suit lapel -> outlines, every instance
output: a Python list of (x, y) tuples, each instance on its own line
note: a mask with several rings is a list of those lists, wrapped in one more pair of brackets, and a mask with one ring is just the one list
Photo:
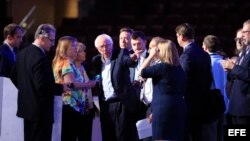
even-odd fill
[(12, 52), (7, 44), (3, 43), (5, 44), (2, 46), (5, 51), (6, 49), (6, 53), (11, 60), (11, 62), (14, 62), (15, 60), (15, 52)]
[(193, 42), (191, 43), (187, 46), (186, 47), (185, 49), (184, 47), (184, 52), (188, 50), (193, 46), (195, 46), (193, 44), (195, 43)]
[(246, 54), (242, 56), (243, 58), (241, 59), (243, 59), (241, 63), (239, 64), (244, 64), (249, 62), (250, 56), (249, 50), (250, 52), (250, 49), (248, 49), (249, 51), (246, 51)]

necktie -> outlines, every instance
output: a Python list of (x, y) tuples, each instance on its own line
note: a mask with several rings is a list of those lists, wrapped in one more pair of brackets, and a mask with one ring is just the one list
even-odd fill
[(247, 48), (243, 50), (238, 60), (237, 59), (237, 64), (240, 65), (243, 61), (246, 55), (247, 53), (248, 55), (249, 49), (250, 48)]

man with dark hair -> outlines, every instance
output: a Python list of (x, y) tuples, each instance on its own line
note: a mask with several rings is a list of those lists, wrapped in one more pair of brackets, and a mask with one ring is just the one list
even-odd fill
[(135, 86), (137, 93), (136, 93), (139, 99), (140, 99), (139, 110), (137, 114), (137, 120), (140, 120), (146, 118), (147, 106), (148, 103), (144, 103), (143, 101), (143, 97), (145, 93), (145, 92), (142, 87), (138, 87), (137, 85), (141, 85), (144, 86), (144, 82), (141, 80), (139, 72), (140, 68), (142, 64), (146, 59), (148, 55), (148, 53), (146, 49), (147, 42), (146, 37), (144, 33), (140, 31), (134, 31), (131, 36), (131, 43), (133, 51), (138, 53), (138, 59), (136, 67), (132, 68), (130, 68), (130, 79), (133, 83)]
[(120, 31), (119, 40), (119, 44), (120, 48), (124, 48), (128, 49), (129, 53), (132, 54), (134, 53), (131, 46), (131, 36), (133, 32), (133, 29), (127, 27), (125, 28), (121, 28)]
[(24, 119), (24, 141), (51, 141), (52, 133), (52, 127), (54, 119), (54, 95), (61, 95), (63, 91), (67, 91), (71, 90), (66, 86), (68, 85), (55, 84), (55, 81), (52, 70), (52, 66), (50, 62), (45, 53), (54, 45), (56, 30), (53, 25), (47, 24), (41, 24), (38, 28), (35, 34), (35, 39), (33, 43), (29, 46), (20, 51), (17, 56), (17, 60), (12, 73), (11, 78), (12, 82), (14, 83), (18, 90), (18, 103), (17, 116)]
[(135, 81), (139, 80), (139, 70), (140, 66), (145, 59), (148, 55), (146, 48), (146, 46), (147, 42), (146, 37), (144, 33), (140, 31), (134, 31), (131, 36), (131, 42), (132, 48), (134, 52), (138, 52), (139, 54), (138, 59), (138, 63), (136, 67), (134, 68), (130, 68), (130, 77), (131, 81), (137, 80)]
[(200, 47), (195, 43), (194, 38), (195, 33), (193, 28), (188, 23), (184, 23), (177, 26), (176, 31), (177, 40), (179, 44), (184, 50), (180, 58), (180, 62), (182, 67), (186, 73), (187, 79), (187, 91), (185, 97), (187, 104), (188, 115), (187, 124), (186, 139), (188, 140), (191, 138), (192, 141), (203, 141), (206, 137), (202, 135), (207, 135), (208, 131), (203, 128), (208, 124), (207, 114), (207, 110), (209, 94), (210, 89), (212, 81), (211, 64), (210, 56)]
[(15, 49), (19, 48), (20, 45), (22, 41), (23, 33), (23, 29), (18, 25), (14, 23), (7, 25), (4, 29), (4, 38), (5, 38), (4, 42), (0, 47), (0, 76), (6, 77), (10, 77), (10, 73), (12, 69), (14, 63), (16, 59), (15, 55), (16, 57)]

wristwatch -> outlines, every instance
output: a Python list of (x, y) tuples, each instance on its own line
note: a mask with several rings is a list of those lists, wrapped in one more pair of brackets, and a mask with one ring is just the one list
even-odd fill
[(71, 83), (67, 86), (70, 88), (74, 88), (74, 83)]

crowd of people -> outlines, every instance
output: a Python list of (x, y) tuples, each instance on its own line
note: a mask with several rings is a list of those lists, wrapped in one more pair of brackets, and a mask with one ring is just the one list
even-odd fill
[[(160, 37), (153, 37), (147, 45), (146, 35), (141, 31), (137, 31), (127, 27), (120, 29), (119, 40), (119, 51), (115, 50), (112, 37), (104, 33), (97, 36), (94, 42), (95, 47), (99, 53), (92, 58), (92, 74), (86, 74), (86, 68), (82, 64), (86, 59), (86, 46), (74, 37), (70, 36), (60, 37), (56, 46), (56, 51), (52, 63), (45, 54), (55, 45), (56, 29), (52, 24), (41, 24), (37, 29), (34, 36), (34, 42), (17, 53), (15, 51), (22, 41), (23, 31), (19, 25), (13, 23), (8, 25), (4, 29), (4, 41), (0, 48), (0, 76), (10, 78), (18, 90), (18, 102), (17, 116), (24, 119), (24, 141), (51, 141), (54, 117), (53, 100), (55, 95), (62, 96), (62, 118), (61, 141), (91, 141), (93, 120), (97, 109), (93, 103), (92, 92), (97, 94), (99, 98), (102, 141), (155, 141), (159, 140), (178, 141), (223, 141), (223, 125), (250, 125), (250, 78), (249, 74), (250, 58), (249, 50), (250, 46), (250, 20), (246, 20), (241, 29), (237, 30), (235, 39), (237, 52), (234, 57), (228, 58), (220, 54), (220, 39), (214, 35), (205, 35), (201, 48), (195, 41), (195, 30), (188, 22), (176, 26), (175, 30), (178, 45), (183, 49), (182, 54), (178, 54), (176, 42)], [(223, 115), (214, 119), (207, 111), (209, 103), (209, 96), (211, 88), (219, 88), (224, 98), (226, 109)], [(152, 137), (139, 139), (136, 122), (142, 119), (147, 119), (152, 126)], [(97, 79), (90, 79), (95, 75)]]

